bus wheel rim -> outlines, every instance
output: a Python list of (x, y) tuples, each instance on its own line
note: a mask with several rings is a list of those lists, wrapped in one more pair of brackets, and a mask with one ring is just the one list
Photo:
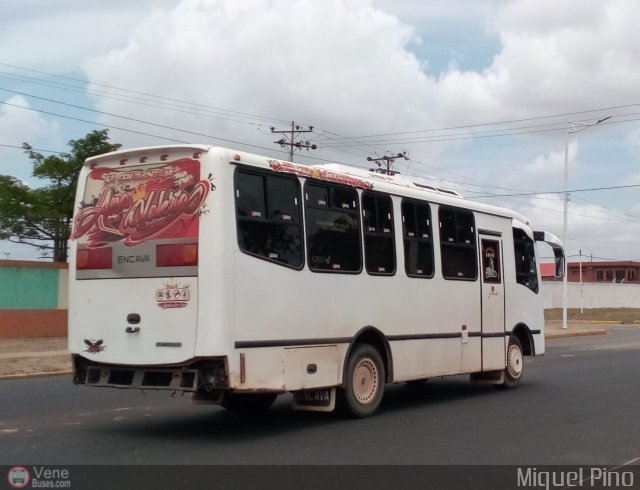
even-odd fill
[(354, 369), (353, 382), (353, 392), (357, 401), (362, 404), (368, 404), (375, 400), (379, 385), (379, 374), (376, 364), (370, 358), (364, 358), (359, 360)]
[(510, 376), (514, 379), (518, 379), (522, 375), (523, 367), (523, 358), (522, 351), (515, 345), (510, 345), (508, 352), (508, 363), (507, 368)]

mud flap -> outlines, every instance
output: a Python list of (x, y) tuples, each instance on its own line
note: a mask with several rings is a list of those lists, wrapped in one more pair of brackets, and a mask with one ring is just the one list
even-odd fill
[(293, 393), (292, 409), (296, 410), (330, 412), (335, 409), (336, 393), (335, 387), (333, 388), (323, 388), (297, 391)]

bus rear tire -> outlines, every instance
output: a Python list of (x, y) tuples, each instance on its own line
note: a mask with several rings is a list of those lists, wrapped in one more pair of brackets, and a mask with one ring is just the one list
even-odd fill
[(356, 344), (349, 357), (346, 368), (345, 385), (339, 393), (339, 401), (342, 412), (353, 417), (362, 418), (373, 415), (379, 406), (383, 397), (385, 380), (385, 372), (384, 363), (378, 350), (368, 344)]
[(275, 401), (278, 395), (277, 393), (226, 393), (220, 405), (227, 410), (241, 412), (257, 412), (267, 410)]
[(524, 356), (521, 344), (518, 338), (514, 336), (511, 336), (508, 343), (506, 359), (506, 366), (504, 372), (504, 381), (499, 387), (506, 389), (511, 389), (516, 387), (522, 377), (524, 366)]

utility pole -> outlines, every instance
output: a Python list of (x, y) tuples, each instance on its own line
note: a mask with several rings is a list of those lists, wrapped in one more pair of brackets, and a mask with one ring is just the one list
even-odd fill
[(583, 314), (583, 285), (582, 264), (582, 252), (580, 248), (579, 252), (580, 258), (580, 267), (579, 271), (580, 279), (580, 313)]
[[(568, 121), (566, 124), (565, 136), (564, 169), (564, 196), (563, 229), (563, 244), (565, 251), (565, 256), (568, 249), (568, 237), (567, 233), (568, 213), (568, 205), (570, 198), (570, 193), (568, 192), (569, 160), (569, 135), (576, 133), (594, 126), (603, 122), (614, 116), (607, 116), (596, 121), (596, 122), (589, 124)], [(568, 261), (565, 257), (563, 283), (562, 329), (568, 329), (567, 313), (568, 293), (568, 279), (567, 275), (568, 271)]]
[(274, 126), (270, 128), (272, 134), (281, 134), (284, 136), (279, 140), (273, 142), (283, 147), (288, 147), (289, 151), (289, 161), (293, 162), (293, 157), (295, 149), (300, 150), (304, 148), (308, 151), (309, 149), (313, 150), (317, 149), (317, 145), (312, 144), (308, 141), (295, 141), (301, 134), (313, 132), (313, 126), (308, 126), (308, 129), (303, 129), (293, 121), (291, 123), (291, 129), (287, 130), (276, 130)]
[[(400, 172), (390, 169), (397, 158), (403, 158), (406, 160), (410, 159), (406, 156), (406, 152), (403, 152), (393, 156), (384, 156), (377, 158), (367, 157), (367, 161), (372, 162), (376, 162), (378, 166), (378, 169), (373, 168), (369, 171), (386, 174), (391, 176), (396, 174)], [(386, 162), (385, 163), (386, 169), (382, 167), (382, 161)]]

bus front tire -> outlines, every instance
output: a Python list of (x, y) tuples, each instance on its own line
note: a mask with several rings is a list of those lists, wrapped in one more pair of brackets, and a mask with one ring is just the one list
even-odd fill
[(276, 399), (278, 395), (277, 393), (227, 393), (224, 398), (221, 404), (222, 407), (228, 410), (240, 412), (255, 412), (267, 410), (273, 403)]
[(339, 391), (339, 400), (342, 412), (354, 417), (363, 418), (374, 414), (381, 402), (384, 393), (385, 375), (384, 363), (380, 354), (374, 347), (368, 344), (356, 344), (353, 349), (347, 362), (344, 388)]
[(524, 356), (521, 344), (518, 338), (514, 336), (511, 336), (508, 343), (506, 359), (506, 365), (504, 373), (504, 381), (501, 387), (505, 389), (511, 389), (517, 386), (522, 376), (524, 367)]

